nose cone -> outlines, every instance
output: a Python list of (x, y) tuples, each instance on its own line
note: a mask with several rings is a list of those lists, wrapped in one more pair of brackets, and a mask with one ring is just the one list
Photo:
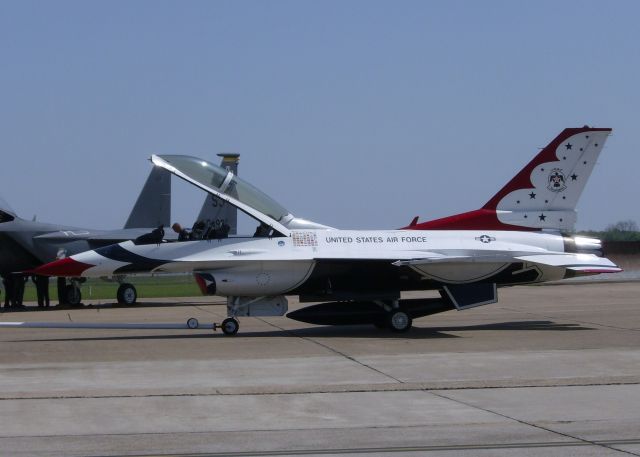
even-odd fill
[(32, 272), (37, 275), (67, 277), (80, 277), (84, 271), (94, 266), (94, 265), (84, 263), (77, 261), (70, 257), (68, 257), (45, 264), (36, 268)]

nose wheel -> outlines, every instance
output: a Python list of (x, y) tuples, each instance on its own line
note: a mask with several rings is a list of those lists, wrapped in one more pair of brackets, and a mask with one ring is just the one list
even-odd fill
[(137, 292), (135, 286), (128, 283), (124, 283), (119, 286), (117, 293), (117, 299), (118, 303), (122, 304), (131, 305), (135, 304), (137, 299)]

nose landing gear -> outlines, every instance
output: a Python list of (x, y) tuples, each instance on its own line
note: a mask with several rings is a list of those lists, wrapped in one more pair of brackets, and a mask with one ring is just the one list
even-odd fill
[(117, 297), (118, 303), (122, 304), (131, 305), (135, 304), (137, 299), (137, 292), (135, 286), (129, 283), (122, 283), (119, 287), (117, 293)]

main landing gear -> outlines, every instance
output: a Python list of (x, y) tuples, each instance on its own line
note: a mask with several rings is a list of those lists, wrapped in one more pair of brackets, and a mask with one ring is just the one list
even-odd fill
[(412, 319), (408, 313), (401, 309), (393, 309), (388, 311), (373, 323), (375, 327), (381, 330), (389, 329), (390, 330), (397, 333), (403, 333), (409, 331), (412, 326)]
[(401, 309), (393, 309), (387, 313), (386, 320), (387, 327), (393, 331), (398, 333), (402, 333), (406, 332), (411, 328), (412, 324), (412, 319), (409, 314)]
[(390, 303), (380, 301), (376, 301), (376, 304), (381, 307), (384, 313), (381, 317), (374, 322), (374, 326), (379, 329), (388, 329), (397, 333), (403, 333), (409, 331), (412, 326), (412, 318), (408, 311), (399, 306), (399, 300), (395, 300)]

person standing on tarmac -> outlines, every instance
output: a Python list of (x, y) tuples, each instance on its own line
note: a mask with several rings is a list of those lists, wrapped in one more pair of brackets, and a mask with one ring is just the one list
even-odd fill
[(49, 307), (50, 305), (49, 284), (49, 278), (50, 277), (41, 275), (42, 276), (38, 276), (41, 286), (44, 302), (45, 307)]
[(39, 284), (37, 275), (32, 275), (31, 278), (32, 281), (35, 286), (36, 290), (37, 299), (38, 305), (39, 308), (43, 307), (43, 300)]
[(25, 282), (28, 281), (28, 277), (20, 274), (13, 275), (15, 283), (14, 288), (14, 295), (13, 306), (16, 308), (24, 308), (23, 302), (25, 286)]
[(4, 306), (5, 310), (9, 308), (13, 305), (14, 289), (14, 280), (13, 275), (7, 274), (2, 277), (4, 287), (5, 291), (5, 301)]
[[(57, 277), (57, 292), (59, 305), (64, 305), (66, 302), (65, 298), (66, 278), (64, 277)], [(60, 248), (56, 255), (56, 259), (58, 260), (62, 259), (66, 257), (66, 249)]]
[(66, 278), (64, 277), (57, 277), (57, 283), (58, 299), (59, 305), (64, 305), (66, 302), (65, 298)]
[(49, 290), (49, 277), (40, 275), (33, 275), (32, 280), (36, 287), (38, 307), (50, 307)]

